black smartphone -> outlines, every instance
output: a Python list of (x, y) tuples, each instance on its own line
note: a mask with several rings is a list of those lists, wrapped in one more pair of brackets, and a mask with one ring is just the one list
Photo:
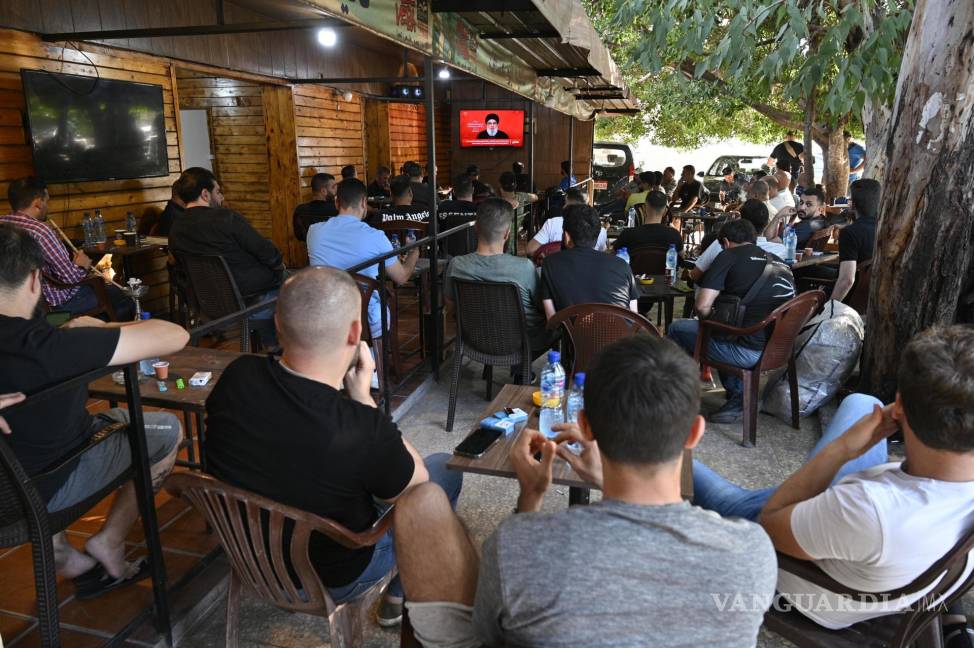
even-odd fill
[(479, 458), (503, 435), (502, 431), (485, 428), (481, 428), (468, 435), (454, 450), (454, 454), (461, 456), (473, 458)]

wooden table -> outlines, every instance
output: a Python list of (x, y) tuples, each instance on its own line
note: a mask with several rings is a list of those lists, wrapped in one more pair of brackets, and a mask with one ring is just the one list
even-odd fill
[(110, 245), (85, 248), (85, 252), (93, 260), (107, 254), (112, 254), (113, 260), (121, 256), (123, 273), (126, 280), (133, 276), (132, 267), (132, 259), (137, 256), (149, 253), (164, 251), (168, 246), (168, 237), (144, 237), (137, 246), (118, 246)]
[(831, 264), (837, 262), (840, 254), (834, 253), (825, 253), (820, 255), (806, 258), (789, 265), (793, 270), (825, 264)]
[[(189, 462), (178, 462), (186, 466), (206, 470), (204, 443), (205, 439), (205, 402), (222, 373), (231, 362), (244, 354), (238, 352), (194, 347), (187, 347), (176, 353), (160, 359), (170, 363), (169, 374), (166, 380), (168, 391), (160, 392), (155, 377), (151, 376), (140, 382), (139, 388), (142, 404), (183, 411), (186, 437), (183, 443), (188, 450)], [(89, 397), (107, 399), (112, 406), (126, 397), (124, 385), (118, 385), (109, 374), (89, 384)], [(196, 371), (209, 371), (213, 374), (207, 385), (199, 387), (189, 385), (189, 379)], [(195, 420), (196, 436), (199, 446), (199, 463), (195, 458), (191, 418)], [(176, 388), (176, 378), (184, 379), (185, 388), (181, 390)]]
[(655, 302), (662, 302), (664, 307), (664, 318), (665, 328), (661, 333), (665, 334), (666, 330), (673, 319), (674, 303), (674, 298), (693, 294), (692, 290), (684, 289), (668, 284), (664, 275), (650, 275), (655, 281), (651, 284), (643, 284), (637, 279), (637, 285), (640, 295), (638, 309), (640, 313), (647, 312)]
[[(482, 457), (474, 459), (455, 455), (447, 462), (447, 468), (460, 471), (516, 479), (516, 474), (509, 458), (510, 451), (516, 440), (526, 427), (537, 429), (538, 408), (533, 405), (532, 394), (537, 388), (530, 385), (522, 386), (509, 384), (504, 386), (496, 397), (484, 411), (480, 418), (485, 418), (506, 407), (519, 408), (529, 413), (529, 421), (518, 425), (515, 432), (496, 441)], [(584, 480), (562, 458), (556, 458), (553, 467), (553, 483), (569, 486), (569, 505), (587, 503), (592, 485)], [(692, 461), (692, 452), (688, 450), (684, 452), (681, 480), (681, 493), (685, 499), (691, 499), (693, 494)], [(478, 422), (471, 431), (480, 427)]]

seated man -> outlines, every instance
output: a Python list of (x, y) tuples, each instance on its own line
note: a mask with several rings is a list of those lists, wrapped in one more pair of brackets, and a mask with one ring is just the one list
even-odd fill
[(774, 219), (779, 209), (770, 202), (770, 189), (769, 182), (773, 181), (773, 178), (769, 178), (765, 175), (765, 179), (756, 179), (749, 184), (747, 190), (747, 200), (753, 199), (764, 203), (768, 211), (769, 218)]
[(805, 190), (801, 198), (801, 202), (795, 213), (797, 220), (793, 227), (797, 237), (797, 249), (805, 248), (813, 234), (830, 226), (829, 220), (826, 214), (826, 202), (824, 190), (818, 186), (813, 188)]
[[(42, 249), (27, 229), (0, 223), (0, 392), (37, 392), (91, 370), (170, 354), (182, 349), (190, 337), (183, 328), (160, 319), (108, 324), (89, 317), (77, 317), (58, 329), (37, 315), (42, 293), (41, 269), (45, 263)], [(128, 411), (114, 408), (92, 416), (86, 409), (88, 388), (82, 384), (51, 399), (28, 404), (6, 416), (12, 434), (5, 439), (29, 476), (35, 477), (56, 465), (61, 459), (87, 445), (92, 436), (112, 423), (128, 423)], [(60, 532), (53, 539), (57, 573), (66, 578), (82, 577), (75, 582), (78, 598), (90, 598), (150, 575), (146, 560), (127, 564), (125, 538), (139, 514), (133, 483), (128, 481), (117, 494), (102, 530), (86, 540), (83, 553), (74, 548)], [(116, 478), (132, 464), (128, 434), (116, 433), (82, 454), (76, 463), (35, 482), (50, 512), (60, 511), (78, 504)], [(182, 433), (179, 418), (167, 413), (145, 412), (143, 418), (153, 486), (157, 488), (173, 467)]]
[[(174, 222), (169, 239), (170, 250), (176, 258), (214, 255), (223, 257), (241, 295), (251, 304), (276, 296), (285, 271), (282, 255), (272, 241), (259, 234), (241, 214), (223, 206), (222, 188), (211, 171), (200, 167), (193, 167), (184, 171), (177, 182), (181, 198), (186, 204), (186, 213)], [(264, 346), (275, 347), (277, 342), (272, 320), (274, 311), (272, 306), (249, 316), (257, 326)]]
[(677, 181), (675, 177), (675, 169), (672, 167), (666, 167), (662, 173), (659, 183), (660, 188), (669, 196), (671, 197), (677, 186)]
[(293, 214), (293, 224), (295, 237), (300, 241), (306, 241), (307, 232), (311, 225), (325, 220), (336, 215), (338, 211), (335, 202), (336, 181), (333, 175), (326, 173), (316, 173), (311, 180), (311, 200), (296, 207)]
[[(423, 182), (423, 169), (421, 165), (415, 162), (407, 164), (406, 170), (411, 190), (411, 200), (413, 205), (428, 209), (432, 206), (435, 198), (435, 194), (433, 186)], [(393, 197), (395, 197), (395, 191), (393, 188)]]
[[(795, 204), (794, 197), (790, 191), (791, 177), (786, 170), (779, 168), (774, 175), (766, 179), (768, 182), (770, 191), (769, 196), (770, 202), (779, 210), (786, 208), (794, 208)], [(778, 164), (785, 165), (785, 161)]]
[[(526, 255), (532, 257), (541, 246), (552, 243), (560, 243), (563, 239), (564, 215), (550, 216), (530, 241), (526, 245)], [(586, 205), (587, 201), (584, 193), (579, 188), (573, 188), (566, 191), (564, 206), (560, 211), (561, 215), (572, 205)], [(607, 247), (607, 235), (605, 229), (600, 227), (595, 248), (600, 251), (605, 251)]]
[[(752, 523), (713, 516), (681, 500), (681, 466), (684, 449), (696, 447), (704, 431), (704, 421), (696, 414), (700, 398), (697, 368), (673, 343), (652, 336), (639, 335), (616, 342), (598, 355), (585, 380), (584, 406), (578, 425), (560, 425), (562, 432), (554, 442), (532, 429), (522, 431), (510, 454), (521, 487), (516, 510), (483, 544), (481, 554), (441, 490), (425, 483), (402, 495), (395, 511), (395, 542), (411, 623), (422, 646), (583, 646), (590, 648), (625, 646), (688, 646), (729, 647), (754, 646), (765, 608), (751, 602), (772, 600), (776, 562), (768, 538)], [(555, 453), (569, 462), (578, 474), (604, 492), (600, 502), (551, 513), (538, 513), (550, 484)], [(720, 607), (717, 601), (727, 596), (747, 600), (747, 609)], [(564, 441), (579, 442), (583, 449), (578, 457), (564, 446)]]
[(173, 223), (177, 219), (185, 212), (185, 204), (178, 194), (178, 180), (172, 184), (171, 196), (159, 218), (159, 219), (153, 235), (168, 237)]
[(875, 240), (881, 189), (880, 183), (872, 179), (861, 179), (853, 182), (850, 188), (850, 202), (856, 217), (853, 223), (841, 229), (839, 235), (839, 265), (838, 276), (831, 293), (831, 299), (842, 301), (848, 294), (855, 282), (858, 264), (872, 260), (875, 249)]
[(674, 201), (679, 201), (679, 206), (675, 208), (681, 212), (687, 212), (699, 205), (704, 193), (704, 186), (695, 176), (695, 168), (691, 165), (687, 165), (683, 167), (680, 182), (673, 194)]
[(356, 178), (356, 170), (354, 165), (345, 165), (340, 169), (340, 173), (342, 180)]
[(486, 197), (492, 195), (493, 192), (489, 186), (479, 180), (480, 171), (478, 165), (472, 165), (467, 166), (466, 174), (472, 182), (474, 190), (472, 194), (476, 197)]
[[(906, 586), (950, 550), (971, 528), (971, 502), (974, 497), (974, 342), (974, 330), (964, 326), (930, 329), (914, 338), (904, 349), (898, 368), (898, 392), (894, 403), (886, 406), (871, 396), (853, 394), (844, 400), (804, 465), (777, 488), (750, 490), (734, 486), (697, 461), (694, 467), (694, 503), (724, 515), (756, 520), (764, 527), (778, 552), (811, 562), (852, 591), (885, 592)], [(853, 599), (837, 601), (834, 594), (780, 569), (777, 588), (802, 613), (831, 630), (904, 609), (920, 598), (920, 594), (863, 604)], [(888, 462), (886, 438), (899, 429), (904, 436), (905, 461)]]
[[(83, 250), (78, 250), (72, 258), (68, 254), (57, 234), (45, 224), (48, 213), (49, 194), (45, 182), (32, 176), (13, 180), (8, 189), (8, 197), (13, 213), (0, 217), (0, 222), (23, 228), (38, 244), (43, 254), (42, 272), (65, 284), (75, 284), (88, 277), (94, 265)], [(64, 288), (56, 287), (42, 278), (42, 289), (44, 301), (50, 310), (67, 311), (73, 314), (85, 313), (99, 305), (94, 289), (89, 285)], [(106, 287), (116, 319), (120, 321), (132, 320), (134, 316), (134, 302), (115, 286), (106, 282)]]
[[(437, 210), (437, 216), (439, 220), (439, 231), (442, 232), (475, 220), (477, 207), (473, 202), (473, 184), (466, 175), (461, 175), (454, 180), (453, 191), (453, 199), (447, 200), (440, 203)], [(477, 246), (477, 239), (474, 229), (469, 229), (463, 232), (452, 235), (445, 242), (446, 253), (452, 256), (459, 256), (473, 252)]]
[(515, 175), (517, 188), (518, 191), (533, 193), (537, 193), (532, 184), (529, 174), (524, 173), (524, 164), (520, 162), (514, 162), (512, 165), (512, 171)]
[(391, 171), (389, 167), (385, 166), (380, 166), (377, 170), (376, 178), (368, 185), (368, 192), (369, 196), (391, 196), (391, 184), (390, 186)]
[(614, 251), (624, 247), (631, 249), (649, 246), (667, 248), (671, 245), (675, 245), (677, 250), (682, 254), (683, 240), (680, 231), (672, 227), (662, 224), (662, 219), (666, 211), (668, 199), (664, 193), (657, 191), (648, 192), (643, 210), (643, 224), (636, 227), (624, 229), (612, 245)]
[[(755, 244), (766, 252), (773, 255), (779, 259), (783, 260), (786, 254), (786, 247), (782, 243), (769, 241), (763, 234), (767, 234), (770, 228), (767, 207), (759, 201), (754, 199), (748, 199), (740, 208), (741, 219), (748, 221), (754, 226), (755, 232), (760, 233), (755, 239)], [(692, 280), (696, 283), (713, 264), (717, 257), (724, 250), (718, 235), (694, 262), (695, 267), (690, 274)]]
[[(796, 295), (791, 269), (781, 260), (757, 246), (754, 226), (750, 221), (743, 218), (724, 224), (717, 236), (723, 249), (699, 282), (700, 289), (695, 297), (695, 310), (700, 319), (705, 319), (710, 315), (715, 301), (720, 294), (724, 293), (744, 299), (758, 281), (762, 282), (746, 309), (741, 327), (748, 327), (762, 320), (776, 308)], [(767, 340), (767, 331), (761, 330), (749, 335), (732, 339), (711, 336), (708, 355), (716, 361), (743, 368), (753, 367), (760, 358)], [(741, 378), (721, 371), (720, 378), (729, 398), (724, 406), (710, 415), (709, 420), (715, 423), (731, 423), (740, 421), (743, 415), (743, 390)], [(694, 353), (700, 322), (695, 319), (680, 319), (671, 323), (667, 335), (690, 353)], [(770, 276), (763, 273), (770, 263)]]
[(476, 216), (477, 248), (474, 253), (453, 257), (447, 266), (444, 276), (444, 294), (449, 300), (454, 298), (453, 279), (499, 282), (511, 282), (518, 285), (525, 314), (530, 345), (535, 357), (548, 348), (549, 340), (545, 327), (545, 320), (539, 308), (538, 277), (534, 264), (528, 259), (505, 253), (505, 246), (511, 234), (513, 209), (508, 202), (501, 198), (490, 198), (478, 204)]
[(391, 182), (392, 205), (388, 207), (383, 207), (369, 216), (370, 224), (377, 227), (381, 223), (401, 221), (406, 221), (429, 224), (430, 210), (427, 204), (422, 206), (414, 204), (414, 199), (412, 183), (408, 181), (398, 179)]
[(586, 303), (601, 303), (614, 304), (637, 312), (639, 293), (629, 264), (615, 255), (600, 252), (595, 249), (599, 231), (603, 231), (597, 211), (589, 205), (573, 205), (566, 209), (564, 220), (564, 251), (545, 257), (541, 272), (541, 296), (546, 317), (551, 318), (557, 311), (572, 305)]
[(644, 171), (637, 175), (638, 192), (630, 193), (626, 201), (625, 208), (626, 215), (628, 215), (629, 210), (637, 205), (645, 203), (648, 195), (651, 190), (656, 178), (654, 172)]
[[(430, 479), (444, 489), (454, 506), (463, 481), (460, 472), (446, 470), (447, 454), (432, 455), (424, 460), (371, 398), (370, 383), (374, 366), (368, 347), (361, 341), (361, 297), (357, 285), (345, 271), (328, 268), (308, 268), (294, 275), (282, 286), (276, 317), (283, 353), (279, 360), (269, 356), (243, 355), (228, 366), (207, 400), (206, 450), (210, 471), (219, 479), (285, 504), (334, 520), (354, 532), (367, 531), (385, 507), (373, 499), (393, 503), (406, 488)], [(380, 579), (396, 564), (391, 533), (373, 548), (350, 550), (317, 533), (311, 536), (309, 555), (320, 577), (337, 604), (353, 598)], [(403, 595), (398, 580), (392, 581), (379, 611), (379, 623), (385, 626), (400, 622)]]
[(719, 198), (721, 203), (736, 203), (741, 202), (745, 193), (743, 181), (738, 176), (733, 167), (727, 166), (722, 171), (723, 177), (719, 186)]
[(560, 163), (560, 171), (562, 176), (559, 185), (561, 191), (566, 192), (577, 184), (577, 180), (572, 172), (571, 165), (571, 161), (565, 160)]
[[(367, 212), (367, 193), (365, 184), (356, 179), (342, 181), (338, 186), (337, 203), (339, 214), (325, 222), (313, 225), (309, 231), (308, 240), (309, 263), (313, 266), (327, 266), (345, 270), (371, 258), (392, 251), (392, 245), (384, 233), (362, 222)], [(385, 260), (385, 270), (387, 277), (397, 284), (403, 284), (411, 278), (419, 256), (419, 248), (412, 248), (402, 263), (396, 255)], [(368, 308), (368, 320), (373, 340), (380, 340), (382, 336), (380, 298), (376, 290), (371, 297)], [(374, 279), (378, 278), (378, 264), (356, 272)]]

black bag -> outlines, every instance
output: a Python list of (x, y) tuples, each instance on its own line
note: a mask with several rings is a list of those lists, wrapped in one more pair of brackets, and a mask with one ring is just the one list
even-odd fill
[(739, 328), (743, 325), (748, 305), (754, 300), (760, 291), (770, 278), (773, 271), (771, 260), (766, 258), (766, 262), (762, 273), (743, 298), (723, 293), (719, 294), (713, 304), (711, 312), (706, 319)]

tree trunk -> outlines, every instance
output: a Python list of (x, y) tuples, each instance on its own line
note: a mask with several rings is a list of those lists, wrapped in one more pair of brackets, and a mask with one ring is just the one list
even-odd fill
[(815, 160), (813, 150), (813, 136), (816, 102), (816, 93), (814, 87), (805, 102), (805, 113), (803, 145), (804, 149), (803, 176), (798, 183), (805, 187), (810, 188), (815, 187), (815, 175), (814, 164)]
[[(864, 145), (866, 150), (865, 165), (863, 177), (882, 180), (885, 172), (886, 160), (886, 152), (885, 145), (888, 134), (888, 126), (891, 114), (890, 106), (885, 103), (876, 100), (875, 96), (867, 93), (861, 117), (865, 128), (865, 141)], [(877, 3), (872, 11), (863, 13), (863, 22), (864, 40), (876, 31), (876, 27), (886, 18), (886, 12), (883, 3)]]
[(974, 103), (974, 4), (968, 0), (918, 0), (902, 61), (886, 145), (887, 162), (870, 293), (862, 381), (864, 390), (888, 401), (895, 394), (898, 359), (905, 344), (918, 332), (936, 323), (950, 324), (956, 319), (963, 283), (970, 266), (974, 223)]
[(825, 185), (826, 193), (829, 199), (847, 195), (849, 168), (847, 147), (843, 137), (843, 126), (841, 123), (828, 129), (828, 145), (824, 149), (826, 171), (825, 176)]

